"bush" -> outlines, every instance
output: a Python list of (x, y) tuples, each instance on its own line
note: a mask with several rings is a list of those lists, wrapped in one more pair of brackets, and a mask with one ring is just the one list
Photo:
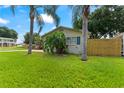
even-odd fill
[[(35, 44), (40, 42), (40, 35), (37, 34), (39, 33), (34, 33), (33, 36), (32, 44)], [(30, 37), (30, 33), (28, 31), (24, 36), (24, 43), (29, 44)]]
[[(33, 36), (32, 45), (33, 43), (32, 48), (35, 49), (42, 49), (42, 41), (41, 36), (36, 33), (34, 33)], [(29, 38), (30, 34), (28, 31), (24, 36), (24, 43), (28, 45), (29, 43), (29, 42), (30, 36)], [(26, 46), (27, 48), (29, 47), (27, 46)]]
[(43, 47), (45, 52), (51, 53), (54, 54), (52, 53), (62, 54), (66, 52), (66, 41), (65, 36), (63, 32), (55, 32), (53, 33), (49, 36), (47, 36), (45, 41), (44, 42), (44, 47)]

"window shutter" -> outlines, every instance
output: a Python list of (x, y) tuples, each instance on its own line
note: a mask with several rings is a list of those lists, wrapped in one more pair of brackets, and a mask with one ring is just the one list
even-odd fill
[(77, 37), (77, 45), (80, 45), (80, 37)]

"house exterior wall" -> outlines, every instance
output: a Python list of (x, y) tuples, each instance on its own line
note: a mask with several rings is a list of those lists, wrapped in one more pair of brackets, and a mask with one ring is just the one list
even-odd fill
[[(119, 35), (118, 35), (113, 38), (109, 39), (96, 39), (98, 40), (92, 39), (88, 39), (87, 44), (87, 51), (88, 55), (97, 56), (121, 56), (123, 54), (124, 56), (124, 33)], [(82, 35), (81, 31), (77, 31), (73, 29), (69, 29), (65, 27), (60, 27), (58, 28), (53, 30), (49, 32), (42, 36), (43, 38), (43, 40), (45, 40), (47, 36), (51, 35), (54, 32), (61, 31), (65, 34), (66, 40), (67, 49), (68, 53), (79, 54), (83, 53), (82, 52), (82, 43), (83, 43), (82, 39)], [(80, 37), (80, 44), (77, 43), (76, 45), (76, 43), (68, 44), (68, 42), (67, 42), (69, 38), (72, 38), (73, 36), (73, 39), (77, 37), (77, 38), (77, 42), (79, 38), (78, 37)], [(89, 35), (91, 33), (88, 33), (88, 37)]]
[(122, 47), (121, 54), (122, 55), (124, 56), (124, 33), (119, 33), (121, 34), (117, 35), (111, 39), (121, 39), (122, 44), (121, 47)]
[(81, 32), (73, 31), (68, 30), (64, 29), (63, 32), (64, 33), (66, 38), (69, 37), (80, 37), (80, 44), (79, 45), (75, 44), (71, 45), (67, 45), (68, 49), (66, 50), (70, 53), (77, 54), (81, 54), (82, 46), (82, 41), (81, 37), (82, 39), (81, 35), (82, 36)]
[(6, 38), (0, 37), (0, 47), (4, 47), (17, 45), (16, 44), (16, 40), (11, 38)]
[(122, 54), (124, 57), (124, 34), (123, 32), (122, 39)]
[(75, 44), (71, 45), (67, 45), (67, 51), (68, 53), (77, 54), (81, 54), (82, 46), (82, 33), (80, 32), (68, 29), (66, 29), (62, 28), (64, 29), (59, 29), (55, 31), (51, 31), (50, 33), (44, 36), (43, 37), (43, 41), (45, 41), (46, 37), (50, 35), (54, 32), (58, 31), (62, 31), (67, 39), (68, 36), (69, 37), (80, 37), (80, 44), (79, 45)]

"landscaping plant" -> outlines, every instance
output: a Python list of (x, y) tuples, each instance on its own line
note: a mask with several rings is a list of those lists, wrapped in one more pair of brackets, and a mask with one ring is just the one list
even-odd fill
[(47, 36), (45, 41), (44, 42), (44, 51), (49, 52), (47, 53), (52, 53), (53, 54), (54, 53), (61, 54), (65, 53), (66, 49), (66, 41), (65, 36), (63, 32), (58, 32), (60, 31), (56, 32), (52, 34), (49, 36)]

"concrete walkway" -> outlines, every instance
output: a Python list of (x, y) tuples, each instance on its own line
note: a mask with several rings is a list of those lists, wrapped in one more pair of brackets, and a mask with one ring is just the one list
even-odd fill
[[(26, 51), (27, 52), (29, 50), (0, 50), (0, 52), (22, 52)], [(43, 50), (31, 50), (34, 52), (43, 52)]]

